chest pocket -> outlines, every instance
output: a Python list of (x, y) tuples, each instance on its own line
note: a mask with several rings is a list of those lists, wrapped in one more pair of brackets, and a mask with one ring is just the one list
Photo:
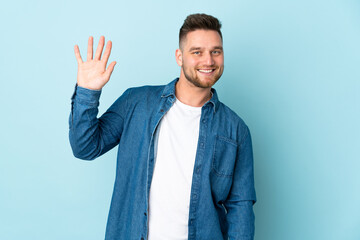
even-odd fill
[(213, 154), (212, 167), (213, 172), (217, 175), (221, 177), (232, 177), (236, 160), (237, 152), (238, 145), (237, 142), (228, 138), (220, 136), (216, 136), (216, 137)]

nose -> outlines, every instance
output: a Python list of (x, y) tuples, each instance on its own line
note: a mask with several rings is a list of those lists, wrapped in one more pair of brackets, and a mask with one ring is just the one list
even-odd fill
[(205, 64), (208, 66), (211, 66), (215, 64), (213, 57), (211, 53), (212, 52), (206, 52), (208, 53), (204, 54), (204, 59), (203, 59)]

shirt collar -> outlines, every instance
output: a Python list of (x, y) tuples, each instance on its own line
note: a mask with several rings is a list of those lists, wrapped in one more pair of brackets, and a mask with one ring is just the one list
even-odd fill
[[(177, 78), (173, 80), (173, 81), (166, 85), (162, 93), (161, 97), (172, 97), (174, 100), (175, 98), (175, 88), (176, 82), (180, 79), (178, 78)], [(213, 88), (211, 88), (212, 96), (212, 98), (208, 101), (205, 103), (203, 107), (208, 105), (211, 104), (213, 108), (214, 113), (216, 112), (219, 106), (219, 100), (215, 89)]]

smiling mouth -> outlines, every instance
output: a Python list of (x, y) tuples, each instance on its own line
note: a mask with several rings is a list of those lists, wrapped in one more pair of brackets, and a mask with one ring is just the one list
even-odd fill
[(214, 69), (198, 69), (197, 71), (201, 72), (202, 73), (210, 73), (216, 70)]

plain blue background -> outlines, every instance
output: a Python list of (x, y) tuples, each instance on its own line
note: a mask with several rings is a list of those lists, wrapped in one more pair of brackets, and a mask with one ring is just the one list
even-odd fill
[(180, 75), (174, 56), (178, 41), (178, 30), (189, 13), (202, 12), (214, 15), (222, 21), (225, 53), (225, 73), (215, 86), (222, 101), (236, 111), (248, 124), (252, 133), (255, 161), (255, 178), (258, 201), (255, 206), (256, 220), (256, 240), (360, 240), (360, 126), (360, 0), (252, 1), (248, 0), (232, 1), (87, 1), (8, 1), (1, 4), (0, 15), (1, 36), (0, 43), (1, 117), (0, 150), (0, 240), (38, 239), (64, 240), (81, 239), (92, 240), (103, 239), (114, 179), (116, 148), (93, 162), (81, 161), (73, 157), (68, 140), (68, 117), (70, 110), (70, 100), (76, 80), (77, 66), (72, 46), (78, 44), (84, 57), (88, 38), (92, 34), (96, 43), (101, 35), (113, 41), (113, 51), (110, 59), (118, 62), (109, 83), (103, 89), (100, 108), (100, 114), (128, 87), (150, 84), (165, 84)]

